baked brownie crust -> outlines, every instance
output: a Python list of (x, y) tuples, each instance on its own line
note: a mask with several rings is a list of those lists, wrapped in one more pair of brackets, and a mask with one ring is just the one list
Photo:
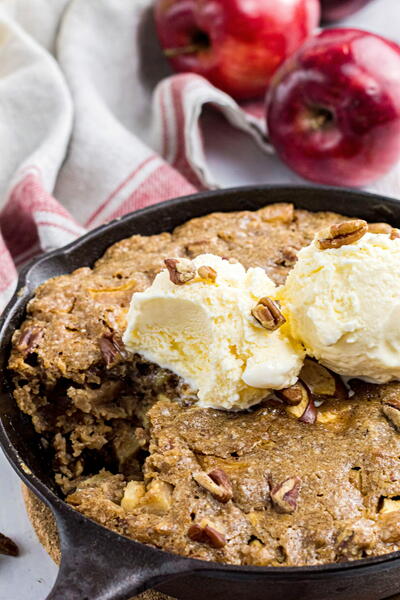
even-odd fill
[[(35, 428), (52, 454), (55, 480), (72, 505), (88, 516), (124, 535), (180, 554), (236, 564), (271, 565), (308, 565), (359, 558), (400, 549), (400, 511), (381, 511), (385, 498), (400, 496), (399, 435), (382, 412), (381, 399), (398, 398), (400, 385), (375, 386), (358, 383), (350, 401), (329, 400), (323, 405), (324, 421), (310, 425), (291, 418), (277, 401), (269, 401), (251, 411), (232, 413), (195, 407), (191, 390), (175, 375), (126, 352), (121, 339), (132, 294), (146, 288), (163, 266), (165, 256), (193, 257), (206, 252), (240, 260), (245, 267), (261, 266), (277, 284), (283, 283), (299, 249), (310, 242), (315, 232), (345, 218), (333, 213), (312, 213), (281, 204), (268, 206), (256, 212), (217, 213), (189, 221), (172, 232), (148, 237), (136, 235), (112, 245), (92, 269), (86, 267), (43, 283), (29, 304), (26, 320), (14, 336), (9, 366), (13, 375), (15, 399), (22, 411), (31, 416)], [(126, 502), (127, 482), (135, 492), (135, 501)], [(214, 473), (214, 488), (206, 475)]]

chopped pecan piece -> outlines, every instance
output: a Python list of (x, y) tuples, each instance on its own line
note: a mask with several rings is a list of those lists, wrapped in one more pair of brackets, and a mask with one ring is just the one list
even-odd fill
[(226, 540), (225, 536), (214, 528), (207, 524), (193, 524), (188, 531), (188, 537), (193, 541), (200, 543), (206, 544), (216, 549), (220, 549), (226, 545)]
[(306, 423), (311, 424), (315, 423), (317, 416), (317, 410), (315, 406), (313, 398), (308, 388), (305, 383), (299, 380), (298, 382), (289, 388), (275, 392), (277, 396), (287, 404), (286, 408), (286, 412), (300, 421)]
[(188, 537), (193, 541), (200, 542), (198, 543), (203, 543), (204, 541), (204, 528), (197, 524), (194, 524), (189, 528), (188, 533)]
[(297, 258), (298, 249), (289, 246), (281, 250), (281, 257), (277, 262), (278, 265), (283, 266), (290, 267), (294, 265), (297, 261), (298, 257)]
[(198, 272), (200, 278), (205, 279), (212, 281), (216, 281), (217, 273), (212, 267), (204, 265), (199, 267)]
[[(303, 422), (310, 423), (318, 422), (325, 424), (333, 424), (336, 426), (345, 426), (349, 414), (350, 406), (343, 401), (348, 400), (348, 390), (340, 377), (313, 359), (307, 357), (300, 374), (301, 381), (310, 394), (312, 399), (312, 403), (304, 401), (304, 408), (303, 412), (300, 416), (301, 406), (295, 409), (297, 417)], [(317, 410), (315, 406), (315, 400), (325, 400), (324, 404)]]
[(314, 397), (324, 399), (327, 397), (334, 397), (343, 400), (348, 399), (348, 391), (341, 378), (330, 370), (317, 362), (316, 360), (307, 357), (304, 362), (300, 375), (301, 380), (305, 383)]
[(14, 557), (18, 556), (19, 552), (18, 546), (8, 537), (0, 533), (0, 554), (11, 556), (15, 556)]
[(333, 225), (327, 230), (321, 231), (317, 239), (317, 245), (321, 250), (328, 249), (339, 248), (342, 246), (354, 243), (363, 237), (368, 229), (368, 225), (366, 221), (359, 219), (354, 219)]
[(295, 477), (291, 477), (276, 485), (271, 489), (270, 494), (273, 505), (278, 512), (287, 513), (292, 513), (296, 510), (298, 497), (301, 485), (301, 479), (296, 476)]
[(308, 392), (304, 385), (299, 381), (293, 385), (289, 387), (275, 392), (277, 396), (287, 404), (293, 406), (299, 405), (303, 401), (306, 399), (306, 406), (308, 403), (309, 397)]
[(209, 492), (217, 500), (222, 503), (227, 503), (232, 498), (233, 494), (231, 482), (225, 472), (221, 469), (215, 469), (208, 474), (201, 472), (193, 474), (193, 478), (198, 484)]
[(291, 223), (294, 219), (294, 205), (287, 203), (277, 203), (275, 204), (269, 205), (258, 211), (262, 221), (274, 223)]
[(117, 358), (124, 355), (124, 346), (122, 340), (117, 334), (113, 333), (104, 335), (99, 340), (99, 344), (102, 355), (106, 364), (107, 368), (111, 366), (115, 362)]
[(369, 223), (368, 226), (368, 231), (369, 233), (378, 234), (391, 234), (392, 230), (392, 228), (389, 224), (381, 222), (376, 222), (378, 223)]
[(282, 313), (278, 304), (269, 297), (264, 297), (259, 300), (257, 305), (252, 309), (251, 313), (256, 320), (266, 329), (272, 331), (277, 329), (284, 324), (286, 320)]
[(389, 398), (389, 399), (382, 401), (382, 411), (389, 421), (394, 425), (396, 429), (400, 430), (400, 400)]
[(368, 232), (376, 234), (388, 234), (392, 240), (400, 237), (400, 233), (398, 229), (394, 228), (387, 223), (372, 223), (368, 224)]
[(223, 469), (217, 468), (215, 469), (214, 469), (209, 473), (209, 477), (218, 485), (225, 487), (227, 489), (231, 488), (231, 484), (230, 480), (228, 476)]
[(36, 327), (31, 327), (27, 326), (21, 331), (18, 343), (16, 344), (16, 348), (20, 351), (24, 353), (25, 356), (31, 353), (34, 348), (38, 346), (39, 343), (43, 336), (43, 330), (41, 330)]
[(177, 285), (182, 285), (195, 278), (196, 273), (196, 269), (192, 261), (188, 259), (182, 258), (171, 258), (163, 260), (168, 270), (171, 282)]
[(313, 398), (310, 398), (309, 402), (305, 410), (299, 419), (299, 421), (305, 423), (309, 424), (313, 424), (316, 422), (317, 418), (317, 409), (314, 403), (314, 402)]

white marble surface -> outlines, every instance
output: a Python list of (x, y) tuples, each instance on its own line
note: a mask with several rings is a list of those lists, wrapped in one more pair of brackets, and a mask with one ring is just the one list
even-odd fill
[(38, 541), (27, 517), (25, 512), (22, 498), (20, 481), (1, 452), (0, 463), (0, 531), (9, 536), (18, 544), (20, 551), (20, 556), (16, 558), (0, 556), (0, 600), (44, 600), (56, 577), (57, 569), (55, 565), (41, 546)]
[[(0, 452), (0, 531), (11, 536), (18, 544), (21, 550), (20, 558), (0, 557), (0, 600), (44, 600), (56, 577), (57, 569), (40, 545), (25, 514), (18, 478)], [(207, 130), (212, 131), (212, 136), (206, 134), (206, 145), (211, 168), (219, 172), (219, 178), (228, 186), (261, 183), (294, 182), (301, 181), (274, 157), (267, 157), (254, 147), (254, 144), (243, 136), (235, 136), (234, 142), (230, 136), (230, 129), (219, 120), (212, 118), (208, 122)], [(400, 0), (376, 0), (373, 3), (343, 24), (364, 28), (400, 41)]]

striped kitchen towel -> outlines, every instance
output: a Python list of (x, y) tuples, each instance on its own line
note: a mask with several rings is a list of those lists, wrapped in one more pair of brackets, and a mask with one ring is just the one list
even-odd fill
[(68, 243), (87, 230), (131, 211), (174, 197), (216, 186), (205, 160), (199, 121), (204, 105), (209, 104), (221, 111), (234, 130), (245, 131), (267, 150), (262, 121), (252, 110), (244, 111), (228, 96), (199, 76), (191, 74), (171, 75), (157, 41), (151, 10), (152, 0), (0, 0), (0, 137), (2, 144), (0, 167), (0, 309), (4, 306), (15, 288), (18, 268), (37, 254)]

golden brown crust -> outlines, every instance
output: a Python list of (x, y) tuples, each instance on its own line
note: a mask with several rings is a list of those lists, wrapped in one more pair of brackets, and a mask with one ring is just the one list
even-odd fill
[[(39, 541), (56, 564), (59, 564), (61, 559), (58, 534), (54, 518), (51, 511), (42, 501), (38, 499), (32, 491), (24, 485), (22, 485), (22, 492), (28, 516), (31, 522)], [(170, 596), (151, 590), (135, 597), (136, 600), (173, 600)]]
[[(386, 553), (400, 548), (400, 534), (396, 537), (398, 519), (378, 514), (383, 499), (400, 496), (400, 436), (380, 407), (383, 400), (392, 407), (400, 395), (400, 384), (385, 386), (361, 385), (352, 398), (330, 401), (307, 417), (295, 414), (300, 405), (265, 405), (248, 412), (235, 414), (190, 406), (190, 391), (176, 376), (125, 352), (120, 340), (125, 324), (126, 311), (133, 293), (147, 287), (167, 256), (191, 258), (205, 251), (240, 260), (246, 266), (262, 266), (277, 283), (281, 283), (296, 259), (296, 250), (309, 243), (315, 232), (345, 219), (339, 215), (296, 210), (290, 205), (272, 205), (255, 212), (218, 213), (190, 221), (172, 232), (146, 238), (137, 235), (113, 245), (92, 269), (85, 268), (42, 284), (29, 305), (27, 322), (15, 334), (10, 366), (14, 373), (15, 397), (21, 409), (30, 415), (46, 449), (53, 451), (56, 480), (72, 505), (86, 515), (116, 531), (176, 553), (235, 564), (284, 565), (318, 564)], [(205, 478), (217, 468), (226, 474), (232, 487), (222, 503), (219, 487)], [(120, 506), (128, 482), (143, 482), (130, 487), (130, 494)], [(188, 535), (194, 526), (203, 543)]]
[(26, 510), (30, 521), (40, 542), (54, 562), (59, 566), (61, 559), (61, 555), (59, 545), (59, 539), (56, 524), (52, 512), (29, 488), (22, 484), (22, 492)]

